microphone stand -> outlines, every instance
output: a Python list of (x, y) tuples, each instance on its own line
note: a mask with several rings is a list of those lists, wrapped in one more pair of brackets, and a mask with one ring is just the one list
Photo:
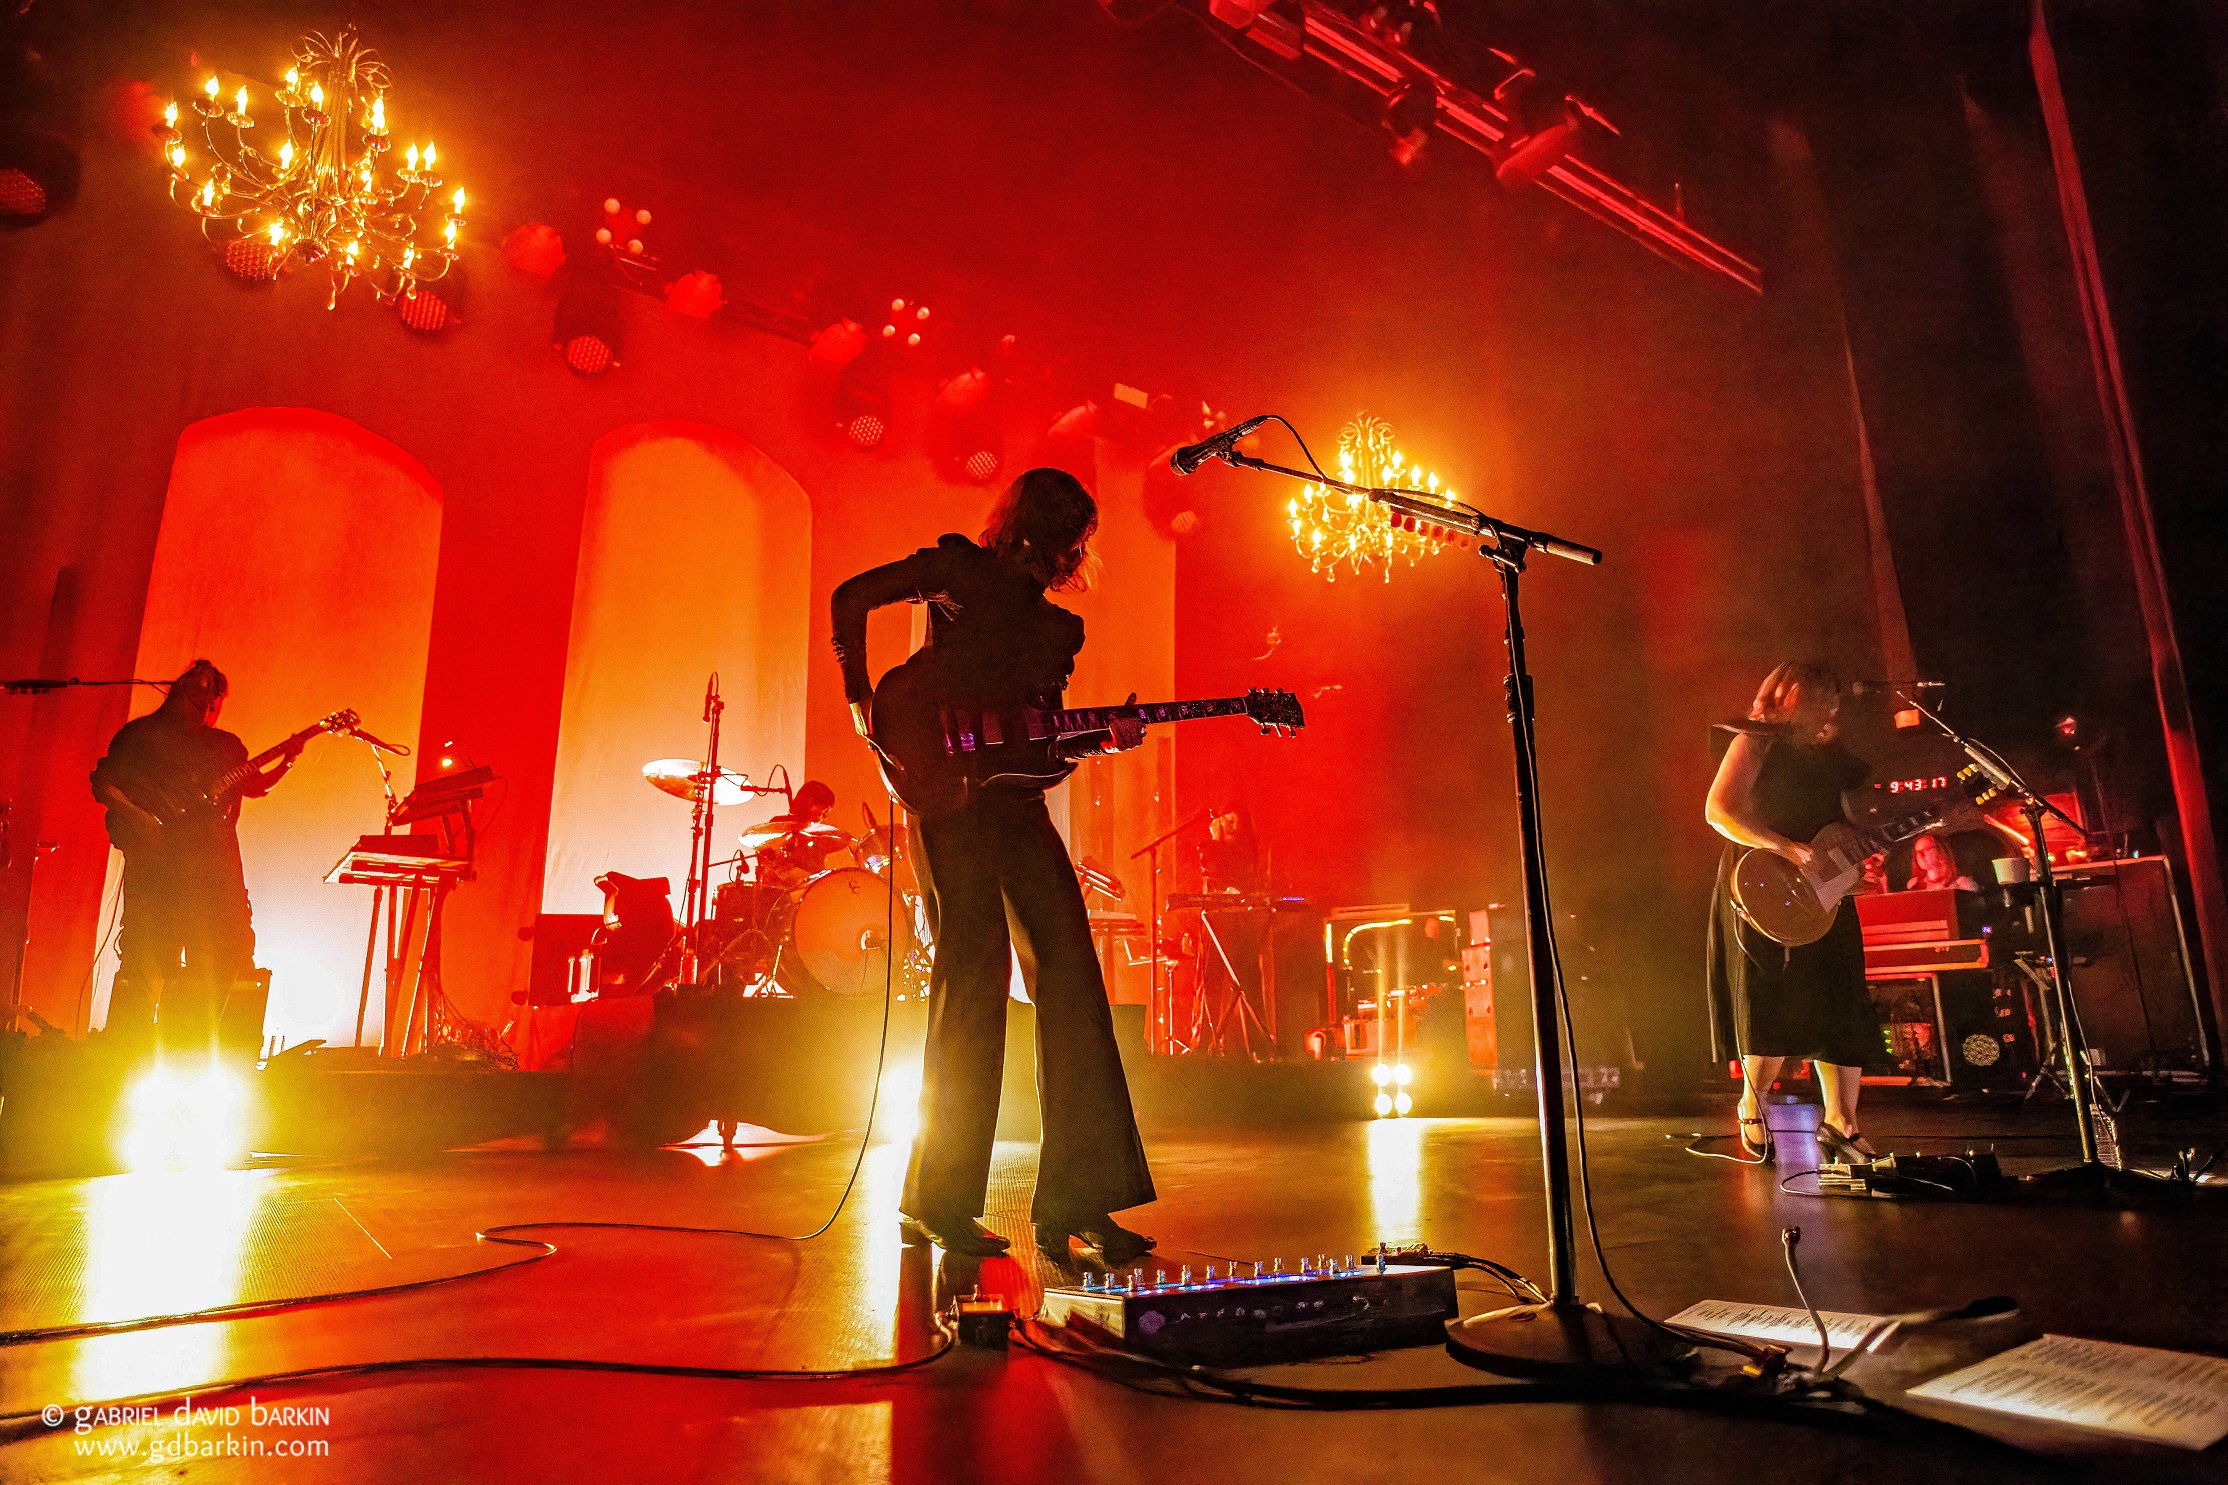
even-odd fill
[(1448, 1324), (1448, 1350), (1460, 1361), (1498, 1374), (1607, 1380), (1665, 1364), (1692, 1352), (1676, 1335), (1639, 1319), (1608, 1315), (1578, 1298), (1558, 981), (1539, 814), (1534, 693), (1527, 665), (1519, 586), (1530, 553), (1540, 551), (1592, 566), (1603, 560), (1599, 551), (1544, 532), (1521, 528), (1430, 492), (1360, 486), (1231, 452), (1223, 455), (1228, 463), (1361, 495), (1388, 508), (1402, 529), (1434, 528), (1481, 539), (1478, 551), (1499, 573), (1506, 618), (1504, 700), (1514, 748), (1530, 993), (1535, 1033), (1535, 1071), (1542, 1149), (1550, 1276), (1547, 1302), (1515, 1306)]
[(2049, 1001), (2058, 1023), (2067, 1089), (2073, 1104), (2079, 1155), (2077, 1163), (2018, 1178), (2018, 1188), (2034, 1198), (2107, 1202), (2191, 1196), (2202, 1189), (2183, 1176), (2156, 1176), (2107, 1164), (2100, 1157), (2093, 1100), (2102, 1101), (2067, 969), (2062, 899), (2044, 835), (2044, 818), (2051, 815), (2087, 839), (2091, 832), (2036, 791), (1992, 749), (1961, 734), (1916, 698), (1913, 688), (1897, 688), (1898, 699), (1925, 718), (2003, 792), (2015, 797), (2026, 822), (2035, 861), (2035, 886), (2049, 968)]
[(1161, 1055), (1173, 1055), (1172, 1032), (1163, 968), (1164, 960), (1161, 936), (1160, 884), (1161, 848), (1205, 819), (1210, 809), (1203, 807), (1190, 817), (1131, 853), (1131, 860), (1149, 856), (1150, 905), (1149, 909), (1151, 969), (1148, 1049)]
[(684, 983), (697, 984), (701, 973), (701, 923), (706, 914), (713, 847), (713, 823), (719, 774), (719, 741), (724, 704), (717, 673), (713, 672), (708, 681), (702, 718), (707, 727), (708, 747), (699, 785), (693, 790), (690, 865), (684, 889), (683, 946), (680, 974)]
[(73, 687), (146, 686), (158, 689), (166, 689), (172, 682), (168, 680), (149, 680), (133, 678), (87, 680), (75, 677), (63, 678), (21, 678), (0, 680), (0, 692), (15, 695), (42, 695)]

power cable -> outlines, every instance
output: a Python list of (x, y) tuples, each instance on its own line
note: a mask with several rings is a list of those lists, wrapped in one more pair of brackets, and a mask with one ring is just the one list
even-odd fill
[(1790, 1424), (1932, 1450), (1957, 1450), (2021, 1469), (2022, 1477), (2079, 1475), (2075, 1466), (2025, 1450), (1979, 1431), (1880, 1403), (1843, 1384), (1809, 1388), (1803, 1397), (1668, 1382), (1646, 1377), (1570, 1379), (1387, 1389), (1305, 1387), (1256, 1381), (1200, 1366), (1185, 1366), (1135, 1353), (1068, 1342), (1053, 1328), (1026, 1322), (1015, 1331), (1018, 1345), (1034, 1354), (1146, 1395), (1292, 1411), (1394, 1411), (1476, 1406), (1615, 1403), (1694, 1411), (1739, 1419)]
[[(886, 1059), (894, 988), (894, 924), (897, 894), (893, 872), (886, 908), (885, 995), (879, 1032), (875, 1077), (865, 1127), (844, 1186), (827, 1218), (807, 1233), (795, 1234), (663, 1224), (558, 1219), (500, 1224), (475, 1232), (480, 1241), (541, 1250), (527, 1257), (485, 1269), (312, 1296), (214, 1306), (170, 1315), (13, 1331), (0, 1334), (0, 1348), (225, 1320), (237, 1320), (358, 1299), (420, 1290), (515, 1269), (551, 1257), (560, 1250), (554, 1244), (513, 1234), (564, 1229), (633, 1231), (733, 1237), (789, 1243), (811, 1242), (826, 1233), (846, 1209), (872, 1144)], [(927, 1355), (910, 1360), (839, 1369), (743, 1369), (535, 1357), (447, 1357), (364, 1363), (266, 1374), (192, 1388), (193, 1395), (323, 1378), (464, 1367), (586, 1370), (732, 1379), (832, 1380), (907, 1370), (934, 1360), (952, 1349), (953, 1336), (940, 1325), (941, 1344)], [(36, 1435), (15, 1430), (38, 1414), (0, 1414), (0, 1445)], [(108, 1400), (93, 1407), (118, 1407), (165, 1401), (185, 1393)]]

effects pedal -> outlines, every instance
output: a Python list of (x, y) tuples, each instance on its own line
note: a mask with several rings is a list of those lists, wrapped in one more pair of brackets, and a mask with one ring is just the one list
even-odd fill
[(1039, 1319), (1074, 1329), (1121, 1349), (1185, 1363), (1235, 1365), (1444, 1342), (1446, 1322), (1458, 1314), (1453, 1270), (1442, 1266), (1392, 1263), (1380, 1254), (1303, 1259), (1298, 1273), (1284, 1271), (1282, 1259), (1271, 1265), (1234, 1263), (1221, 1275), (1209, 1264), (1201, 1276), (1186, 1267), (1173, 1276), (1165, 1270), (1085, 1278), (1082, 1287), (1047, 1288)]
[(972, 1347), (1002, 1350), (1007, 1348), (1014, 1315), (1007, 1300), (1000, 1294), (983, 1295), (978, 1288), (973, 1294), (958, 1299), (954, 1306), (955, 1329), (959, 1343)]
[(1971, 1151), (1961, 1156), (1887, 1153), (1868, 1162), (1823, 1161), (1816, 1172), (1820, 1194), (1887, 1199), (1919, 1198), (1978, 1200), (1994, 1196), (2004, 1179), (1994, 1153)]

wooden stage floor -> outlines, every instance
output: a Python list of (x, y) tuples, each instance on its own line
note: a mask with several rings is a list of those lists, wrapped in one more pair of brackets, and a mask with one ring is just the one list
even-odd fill
[[(1803, 1479), (2037, 1479), (2047, 1467), (1779, 1424), (1624, 1404), (1540, 1404), (1343, 1413), (1274, 1411), (1145, 1395), (1029, 1353), (956, 1350), (914, 1370), (831, 1380), (758, 1380), (451, 1365), (214, 1389), (223, 1380), (379, 1362), (464, 1357), (540, 1357), (720, 1368), (836, 1370), (928, 1355), (938, 1294), (985, 1284), (1033, 1308), (1044, 1266), (1031, 1260), (971, 1268), (901, 1244), (895, 1222), (903, 1147), (872, 1147), (842, 1216), (814, 1242), (549, 1226), (553, 1254), (476, 1242), (474, 1231), (502, 1223), (622, 1222), (809, 1232), (842, 1191), (856, 1147), (842, 1135), (817, 1142), (636, 1152), (493, 1147), (416, 1160), (26, 1182), (0, 1188), (0, 1328), (15, 1331), (482, 1271), (427, 1287), (208, 1322), (30, 1340), (0, 1346), (0, 1479), (877, 1481), (1750, 1480), (1791, 1472)], [(1779, 1233), (1797, 1223), (1810, 1295), (1821, 1308), (1888, 1313), (2010, 1294), (2040, 1330), (2187, 1350), (2228, 1350), (2228, 1250), (2221, 1217), (2189, 1210), (2133, 1212), (1805, 1199), (1779, 1190), (1777, 1174), (1682, 1154), (1683, 1130), (1731, 1130), (1729, 1105), (1682, 1117), (1595, 1115), (1590, 1149), (1603, 1239), (1626, 1293), (1661, 1316), (1706, 1297), (1793, 1305)], [(1148, 1139), (1163, 1199), (1132, 1217), (1161, 1240), (1161, 1265), (1360, 1251), (1381, 1240), (1485, 1254), (1537, 1276), (1545, 1266), (1535, 1125), (1508, 1117), (1158, 1130)], [(2063, 1105), (1997, 1112), (1876, 1097), (1865, 1121), (1883, 1147), (1946, 1149), (1993, 1138), (2014, 1169), (2065, 1157)], [(1967, 1418), (2097, 1479), (2228, 1479), (2228, 1445), (2192, 1455)], [(1426, 1348), (1277, 1369), (1275, 1377), (1327, 1386), (1428, 1386), (1489, 1380)], [(78, 1404), (191, 1390), (203, 1416), (76, 1429)], [(1000, 1146), (990, 1221), (1025, 1246), (1031, 1147)], [(2222, 1118), (2136, 1119), (2133, 1143), (2147, 1156), (2228, 1138)], [(1782, 1173), (1810, 1166), (1815, 1148), (1801, 1132), (1786, 1136)], [(1464, 1276), (1464, 1310), (1495, 1308), (1495, 1289)], [(1589, 1257), (1584, 1292), (1609, 1298)], [(59, 1429), (35, 1421), (50, 1403), (65, 1411)], [(1794, 1106), (1774, 1118), (1800, 1127), (1812, 1111)]]

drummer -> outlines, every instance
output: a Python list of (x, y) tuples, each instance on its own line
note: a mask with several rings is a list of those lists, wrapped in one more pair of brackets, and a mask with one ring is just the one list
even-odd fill
[(809, 780), (795, 791), (788, 811), (773, 817), (751, 832), (778, 831), (782, 834), (759, 849), (758, 869), (761, 880), (800, 880), (826, 870), (828, 857), (849, 847), (849, 837), (824, 823), (836, 804), (836, 793), (820, 780)]

